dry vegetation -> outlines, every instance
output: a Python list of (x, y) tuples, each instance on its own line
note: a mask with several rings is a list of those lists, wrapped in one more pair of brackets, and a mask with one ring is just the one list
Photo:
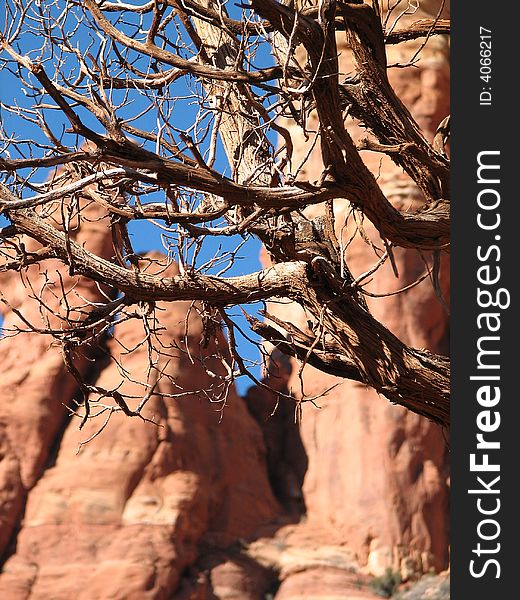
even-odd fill
[[(385, 261), (393, 261), (393, 247), (416, 248), (425, 255), (425, 276), (437, 290), (441, 254), (449, 251), (449, 160), (444, 149), (449, 131), (449, 118), (442, 123), (432, 145), (389, 84), (385, 45), (449, 33), (449, 23), (438, 18), (401, 26), (402, 16), (413, 13), (415, 5), (409, 2), (323, 0), (296, 2), (257, 0), (241, 7), (216, 0), (49, 1), (7, 0), (7, 20), (0, 37), (0, 67), (19, 83), (16, 103), (2, 105), (0, 211), (6, 220), (0, 235), (1, 271), (18, 271), (41, 310), (39, 323), (19, 314), (19, 325), (5, 332), (9, 336), (33, 330), (52, 335), (61, 346), (67, 364), (83, 388), (87, 410), (92, 393), (103, 398), (107, 408), (138, 415), (161, 377), (168, 376), (158, 359), (172, 350), (161, 344), (159, 302), (188, 301), (203, 320), (208, 338), (223, 330), (227, 342), (209, 346), (214, 358), (210, 396), (223, 404), (236, 376), (253, 377), (237, 349), (238, 326), (228, 308), (285, 297), (303, 306), (311, 327), (304, 331), (265, 312), (263, 318), (247, 317), (252, 330), (280, 351), (331, 374), (364, 382), (392, 401), (446, 426), (449, 422), (449, 362), (446, 357), (407, 346), (372, 316), (366, 305), (364, 287)], [(128, 398), (118, 390), (102, 390), (83, 381), (75, 361), (114, 333), (114, 325), (130, 319), (141, 321), (150, 361), (143, 398)], [(379, 231), (382, 251), (374, 247), (374, 268), (354, 279), (346, 259), (347, 248), (334, 214), (334, 203), (341, 198), (350, 201), (349, 218), (369, 219)], [(417, 212), (394, 209), (360, 157), (365, 148), (386, 154), (415, 181), (425, 199)], [(164, 259), (147, 259), (134, 251), (127, 227), (147, 219), (163, 231)], [(273, 265), (257, 272), (229, 276), (243, 243), (253, 237), (263, 242)], [(304, 181), (300, 175), (306, 163), (293, 161), (295, 131), (320, 147), (324, 168), (318, 181)], [(106, 255), (82, 238), (81, 229), (95, 218), (110, 232), (112, 247)], [(356, 70), (340, 74), (335, 32), (342, 30), (351, 48)], [(370, 135), (356, 146), (344, 125), (347, 115), (362, 122)], [(309, 220), (303, 209), (323, 203), (323, 215)], [(79, 276), (92, 282), (90, 297), (76, 286)], [(319, 126), (311, 130), (308, 125), (310, 112), (317, 115)], [(38, 273), (39, 286), (25, 276), (29, 268)], [(175, 351), (188, 352), (187, 345), (179, 344)], [(56, 278), (56, 260), (64, 266)], [(267, 346), (259, 345), (265, 361)]]

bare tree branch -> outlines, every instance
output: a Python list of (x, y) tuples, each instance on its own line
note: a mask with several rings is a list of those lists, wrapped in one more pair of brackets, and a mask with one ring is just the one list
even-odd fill
[[(441, 19), (442, 1), (436, 19), (404, 20), (400, 10), (383, 12), (378, 3), (340, 0), (300, 3), (255, 0), (238, 10), (216, 0), (166, 0), (140, 3), (64, 0), (59, 4), (8, 0), (10, 20), (0, 37), (0, 65), (23, 92), (0, 108), (8, 116), (0, 125), (1, 156), (0, 212), (8, 225), (0, 232), (0, 271), (3, 277), (20, 277), (43, 322), (37, 324), (5, 296), (1, 304), (17, 318), (10, 334), (46, 333), (62, 344), (64, 358), (85, 396), (83, 422), (104, 415), (101, 432), (117, 410), (135, 417), (168, 373), (165, 364), (180, 353), (206, 370), (213, 384), (203, 392), (223, 410), (234, 379), (248, 371), (240, 352), (238, 331), (248, 337), (229, 313), (229, 307), (276, 299), (293, 300), (317, 326), (309, 333), (293, 322), (266, 315), (267, 323), (248, 314), (251, 329), (286, 354), (327, 373), (368, 384), (391, 401), (444, 425), (449, 423), (449, 363), (447, 358), (407, 346), (370, 314), (364, 296), (385, 296), (364, 289), (369, 279), (377, 278), (386, 258), (397, 274), (394, 247), (413, 249), (425, 256), (425, 276), (412, 278), (390, 294), (401, 294), (418, 285), (432, 285), (443, 304), (439, 281), (441, 253), (450, 252), (449, 117), (441, 123), (432, 144), (389, 82), (386, 46), (418, 39), (418, 56), (431, 36), (449, 34), (449, 22)], [(145, 347), (148, 363), (140, 382), (141, 396), (84, 382), (76, 353), (101, 347), (110, 337), (122, 352), (105, 352), (128, 381), (121, 357)], [(364, 150), (386, 154), (423, 195), (418, 208), (393, 205), (362, 158)], [(167, 302), (188, 302), (183, 341), (165, 342), (160, 316)], [(348, 247), (359, 236), (374, 252), (373, 268), (352, 274)], [(146, 221), (161, 239), (164, 254), (139, 252), (136, 237)], [(242, 259), (252, 239), (262, 243), (273, 265), (260, 270)], [(142, 329), (142, 339), (131, 348), (120, 342), (117, 331), (128, 321), (136, 321)], [(342, 75), (337, 44), (342, 35), (354, 62), (348, 76)], [(188, 343), (194, 313), (202, 324), (200, 354), (195, 356)], [(318, 149), (323, 168), (313, 181), (305, 172)], [(350, 124), (354, 117), (369, 131), (369, 137), (352, 139)], [(371, 221), (380, 240), (368, 240), (363, 222)], [(310, 140), (308, 150), (296, 161), (296, 150), (301, 139)], [(255, 341), (264, 356), (268, 348)], [(342, 235), (353, 220), (356, 227)]]

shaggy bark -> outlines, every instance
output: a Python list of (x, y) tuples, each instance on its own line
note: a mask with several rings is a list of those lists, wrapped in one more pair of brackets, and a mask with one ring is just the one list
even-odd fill
[[(0, 38), (3, 62), (18, 73), (21, 82), (39, 99), (36, 108), (19, 108), (18, 115), (40, 128), (49, 142), (29, 154), (4, 130), (5, 147), (16, 149), (23, 158), (0, 157), (0, 166), (10, 175), (0, 187), (0, 210), (11, 223), (2, 233), (2, 270), (22, 270), (40, 262), (43, 275), (49, 258), (60, 260), (73, 273), (93, 280), (112, 292), (105, 313), (96, 306), (84, 307), (114, 317), (114, 296), (119, 309), (146, 302), (189, 300), (201, 303), (209, 333), (223, 307), (285, 297), (299, 303), (320, 326), (320, 335), (305, 333), (290, 323), (264, 323), (250, 317), (252, 329), (283, 351), (328, 373), (364, 382), (392, 401), (444, 425), (449, 425), (449, 360), (406, 345), (368, 313), (360, 282), (353, 278), (336, 236), (334, 201), (346, 199), (375, 225), (392, 259), (392, 245), (433, 253), (432, 277), (436, 288), (440, 252), (449, 251), (450, 219), (449, 162), (442, 143), (431, 145), (388, 81), (385, 45), (449, 32), (449, 22), (435, 18), (385, 32), (378, 2), (323, 0), (300, 7), (268, 0), (252, 0), (252, 11), (241, 21), (229, 17), (225, 6), (213, 0), (172, 0), (146, 3), (140, 6), (84, 0), (84, 14), (103, 41), (96, 51), (82, 53), (67, 42), (66, 26), (56, 16), (40, 17), (41, 32), (46, 40), (39, 53), (20, 54), (18, 41), (29, 28), (28, 11), (14, 12), (13, 24)], [(237, 277), (204, 274), (195, 263), (184, 265), (185, 257), (207, 237), (256, 235), (272, 255), (273, 267)], [(164, 276), (143, 272), (125, 228), (129, 221), (160, 219), (179, 236), (180, 275)], [(397, 210), (386, 197), (359, 154), (363, 148), (385, 153), (408, 174), (424, 195), (424, 205), (417, 211)], [(325, 169), (317, 182), (302, 180), (292, 164), (293, 139), (280, 120), (291, 118), (307, 136), (306, 123), (312, 111), (318, 117), (317, 137)], [(84, 204), (97, 203), (113, 230), (114, 258), (102, 258), (77, 243), (71, 231), (81, 226)], [(177, 81), (199, 81), (199, 115), (190, 131), (178, 131), (172, 118)], [(153, 133), (139, 127), (139, 114), (129, 119), (130, 96), (134, 91), (145, 94), (159, 126)], [(336, 31), (344, 30), (356, 64), (355, 74), (340, 82)], [(229, 352), (221, 355), (227, 386), (244, 367), (235, 347), (232, 327), (225, 317), (231, 338)], [(251, 48), (260, 40), (271, 41), (277, 65), (257, 68)], [(44, 119), (50, 104), (68, 121), (69, 130), (59, 140)], [(345, 107), (372, 135), (356, 145), (345, 127)], [(220, 138), (232, 173), (226, 175), (214, 166)], [(56, 337), (70, 345), (74, 330), (86, 329), (84, 324), (71, 322)], [(310, 205), (324, 203), (324, 215), (311, 220), (302, 211)], [(149, 189), (163, 194), (165, 200), (140, 202)], [(42, 245), (35, 253), (26, 251), (24, 235)], [(36, 174), (55, 168), (47, 184), (38, 184)], [(278, 135), (281, 146), (275, 147), (267, 134), (269, 130)], [(210, 126), (203, 125), (206, 112), (211, 115)], [(116, 90), (126, 94), (118, 105)], [(71, 144), (69, 133), (83, 141)], [(77, 70), (69, 69), (70, 60), (76, 61)], [(99, 326), (90, 328), (95, 339)]]

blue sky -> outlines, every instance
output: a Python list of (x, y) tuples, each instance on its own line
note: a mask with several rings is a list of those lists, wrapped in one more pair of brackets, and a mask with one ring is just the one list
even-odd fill
[[(176, 95), (183, 97), (174, 108), (175, 127), (180, 131), (189, 129), (199, 108), (194, 101), (192, 87), (198, 82), (183, 79), (177, 82)], [(156, 249), (164, 250), (163, 239), (164, 232), (150, 222), (134, 222), (129, 228), (134, 248), (138, 253)], [(237, 258), (226, 272), (226, 276), (245, 274), (262, 268), (259, 262), (260, 242), (250, 237), (241, 248)], [(24, 106), (31, 106), (35, 101), (26, 95), (18, 79), (6, 70), (0, 69), (0, 101), (10, 107), (17, 103)], [(6, 129), (15, 132), (17, 138), (35, 142), (46, 140), (36, 125), (32, 125), (2, 110), (0, 116)], [(234, 250), (242, 240), (236, 236), (232, 238), (210, 238), (205, 241), (199, 257), (199, 265), (211, 258), (221, 244), (221, 252)], [(53, 132), (60, 133), (68, 126), (60, 111), (50, 109), (45, 111), (46, 119)], [(248, 361), (258, 361), (259, 355), (256, 347), (247, 341), (237, 331), (237, 338), (241, 355)], [(73, 39), (83, 54), (90, 43), (97, 43), (89, 30), (85, 29), (77, 32)], [(32, 53), (39, 45), (41, 40), (34, 36), (26, 34), (23, 38), (23, 44), (19, 51)], [(214, 167), (229, 176), (229, 167), (221, 145), (219, 145), (216, 161)], [(103, 132), (99, 123), (90, 115), (80, 109), (76, 109), (86, 124), (99, 132)], [(136, 121), (138, 126), (152, 132), (157, 125), (153, 118), (146, 116)], [(272, 63), (266, 44), (258, 51), (258, 60), (263, 67)], [(135, 95), (131, 109), (134, 115), (146, 106), (147, 99)], [(247, 324), (237, 307), (229, 311), (238, 325), (247, 330)], [(241, 394), (252, 384), (247, 377), (241, 377), (236, 383)], [(240, 10), (236, 5), (227, 8), (235, 18), (240, 18)], [(256, 376), (260, 376), (260, 366), (252, 366), (251, 371)], [(74, 141), (70, 135), (65, 134), (63, 139), (71, 146)], [(245, 308), (250, 312), (256, 312), (260, 305), (256, 304)], [(272, 143), (276, 145), (276, 137), (271, 131), (270, 138)], [(51, 75), (51, 63), (46, 63), (46, 68)], [(0, 218), (0, 226), (5, 224), (5, 219)], [(42, 173), (40, 180), (45, 179)]]

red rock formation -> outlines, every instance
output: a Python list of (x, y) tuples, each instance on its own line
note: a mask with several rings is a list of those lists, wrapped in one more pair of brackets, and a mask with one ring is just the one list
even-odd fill
[[(0, 589), (9, 590), (13, 598), (167, 598), (176, 590), (182, 571), (197, 559), (197, 544), (201, 538), (226, 546), (238, 538), (252, 534), (259, 526), (274, 519), (280, 511), (267, 481), (262, 434), (241, 400), (235, 393), (230, 393), (222, 422), (220, 410), (213, 409), (206, 396), (197, 392), (178, 398), (166, 398), (161, 394), (176, 394), (181, 389), (210, 389), (209, 377), (201, 363), (196, 360), (192, 363), (186, 353), (172, 347), (162, 366), (167, 376), (160, 381), (147, 406), (145, 416), (156, 422), (149, 423), (117, 413), (112, 417), (108, 428), (76, 454), (81, 442), (94, 436), (101, 423), (94, 418), (79, 432), (77, 419), (67, 427), (54, 459), (30, 491), (21, 530), (16, 537), (16, 551), (7, 561), (0, 579)], [(126, 394), (143, 396), (148, 360), (146, 345), (142, 344), (136, 351), (103, 369), (95, 383), (107, 389), (115, 388), (122, 380), (121, 367), (131, 375), (119, 389)], [(164, 345), (182, 339), (189, 302), (157, 307), (165, 312), (160, 321), (168, 330), (161, 340)], [(108, 349), (115, 355), (120, 352), (121, 344), (129, 348), (140, 343), (145, 333), (132, 321), (115, 328), (118, 342), (110, 341)], [(198, 357), (202, 323), (192, 310), (189, 326), (192, 357)], [(29, 396), (27, 411), (41, 399)], [(206, 351), (209, 357), (215, 350), (214, 341)]]
[[(276, 596), (276, 600), (293, 600), (297, 599), (308, 600), (326, 597), (340, 600), (374, 600), (379, 597), (360, 585), (358, 576), (353, 573), (349, 573), (342, 569), (337, 569), (327, 566), (307, 569), (293, 574), (283, 582)], [(334, 596), (329, 592), (335, 591)]]
[[(12, 271), (1, 274), (0, 283), (3, 298), (8, 304), (0, 303), (0, 312), (4, 314), (4, 327), (9, 338), (2, 340), (0, 371), (0, 445), (4, 448), (0, 461), (0, 555), (5, 551), (23, 508), (26, 492), (34, 486), (40, 476), (59, 437), (68, 413), (67, 407), (77, 388), (75, 381), (68, 372), (51, 336), (32, 333), (13, 335), (17, 328), (28, 331), (28, 323), (39, 329), (49, 326), (58, 329), (64, 326), (58, 315), (68, 310), (58, 299), (63, 288), (68, 291), (69, 308), (73, 311), (88, 301), (100, 300), (101, 293), (93, 283), (70, 275), (57, 261), (48, 261), (48, 284), (42, 292), (38, 286), (42, 285), (37, 266), (30, 267), (19, 276)], [(110, 236), (106, 221), (93, 219), (95, 207), (89, 206), (85, 212), (86, 221), (75, 237), (93, 251), (102, 256), (109, 256), (111, 252)], [(90, 365), (79, 357), (77, 369), (84, 374)], [(25, 243), (28, 251), (36, 251), (40, 245), (27, 239)], [(36, 295), (48, 306), (49, 310), (42, 310)], [(18, 315), (22, 313), (27, 322), (23, 322)], [(32, 290), (27, 281), (35, 286)]]
[[(373, 391), (355, 382), (341, 381), (306, 366), (303, 372), (304, 390), (307, 396), (319, 395), (335, 384), (340, 384), (319, 402), (319, 411), (311, 404), (303, 405), (300, 433), (308, 464), (302, 489), (307, 521), (301, 527), (315, 543), (347, 544), (356, 554), (358, 560), (371, 574), (382, 575), (388, 567), (401, 571), (405, 578), (416, 572), (446, 568), (448, 559), (449, 528), (448, 515), (448, 464), (446, 434), (436, 425), (401, 408), (392, 406)], [(408, 344), (443, 353), (448, 351), (448, 317), (430, 282), (426, 281), (406, 292), (385, 298), (367, 298), (372, 314)], [(427, 44), (415, 69), (390, 69), (391, 83), (430, 139), (442, 119), (449, 114), (449, 78), (448, 45), (446, 38), (438, 36)], [(420, 192), (410, 179), (384, 155), (367, 152), (362, 156), (373, 172), (378, 174), (380, 185), (394, 205), (401, 208), (418, 208), (423, 202)], [(390, 263), (383, 266), (366, 289), (375, 294), (393, 292), (412, 283), (425, 272), (424, 258), (417, 251), (397, 249), (393, 251), (400, 278), (395, 277)], [(348, 264), (355, 277), (366, 271), (378, 260), (365, 238), (369, 238), (377, 245), (381, 244), (374, 227), (365, 220), (362, 236), (358, 234), (347, 249)], [(308, 317), (293, 304), (272, 304), (269, 310), (280, 318), (290, 320), (305, 329)], [(388, 48), (388, 63), (407, 62), (423, 42), (413, 42)], [(349, 206), (346, 201), (335, 205), (339, 237), (347, 241), (356, 230), (352, 217), (342, 229)], [(313, 151), (302, 178), (317, 179), (323, 169), (318, 148)], [(301, 399), (301, 384), (296, 363), (285, 385)], [(356, 122), (348, 122), (348, 128), (355, 139), (367, 134)], [(449, 281), (446, 260), (441, 271), (443, 292), (447, 299)], [(250, 391), (250, 402), (264, 402), (268, 412), (273, 402)], [(344, 71), (348, 73), (348, 48), (341, 47)], [(294, 159), (296, 164), (307, 149), (300, 146)], [(310, 216), (319, 213), (321, 207), (310, 207), (306, 213)], [(421, 3), (422, 10), (429, 10), (429, 3)], [(414, 19), (425, 15), (417, 12)]]
[[(246, 403), (232, 392), (223, 417), (199, 390), (211, 386), (203, 367), (172, 347), (167, 374), (195, 393), (174, 399), (160, 395), (179, 392), (172, 379), (163, 378), (147, 405), (146, 414), (156, 425), (115, 413), (106, 429), (76, 454), (80, 443), (96, 433), (100, 422), (89, 421), (81, 432), (67, 410), (78, 389), (48, 337), (31, 334), (2, 340), (0, 374), (0, 546), (5, 562), (0, 578), (0, 596), (8, 600), (139, 599), (209, 600), (220, 599), (260, 600), (270, 593), (280, 600), (327, 597), (348, 600), (377, 597), (367, 590), (360, 568), (379, 575), (389, 566), (404, 574), (446, 566), (448, 541), (446, 442), (438, 427), (389, 403), (358, 384), (344, 381), (320, 401), (321, 409), (305, 404), (300, 428), (294, 422), (294, 405), (284, 402), (270, 419), (275, 400), (260, 390), (250, 390)], [(447, 350), (445, 313), (426, 282), (404, 294), (370, 302), (374, 315), (410, 344), (442, 351)], [(448, 112), (448, 73), (446, 40), (432, 39), (417, 69), (392, 70), (392, 82), (426, 130), (431, 134)], [(389, 292), (414, 281), (425, 269), (417, 253), (395, 251), (400, 279), (386, 266), (373, 281), (371, 292)], [(384, 159), (379, 180), (395, 204), (421, 203), (417, 190)], [(0, 284), (10, 303), (38, 324), (39, 309), (18, 280), (3, 277)], [(143, 396), (147, 353), (143, 347), (122, 360), (135, 383), (125, 381), (125, 391)], [(164, 306), (165, 342), (182, 339), (187, 303)], [(112, 252), (106, 225), (94, 220), (78, 234), (99, 254), (109, 256)], [(356, 275), (373, 264), (374, 256), (359, 237), (349, 248), (349, 263)], [(270, 383), (279, 389), (301, 389), (296, 366), (286, 361)], [(98, 363), (90, 374), (100, 386), (113, 387), (122, 379), (115, 363)], [(338, 381), (306, 367), (303, 381), (307, 395), (320, 393)], [(142, 340), (143, 333), (134, 323), (120, 326), (117, 336), (129, 346)], [(194, 355), (199, 351), (201, 321), (192, 314), (189, 347)], [(293, 306), (278, 307), (272, 311), (306, 323), (303, 313), (298, 317)], [(80, 279), (81, 295), (94, 300), (99, 291)], [(20, 323), (15, 311), (6, 310), (6, 326)], [(380, 155), (368, 155), (367, 162), (378, 172)], [(314, 169), (304, 175), (311, 178), (319, 173), (319, 158), (314, 159)], [(80, 359), (77, 367), (86, 375), (91, 363)], [(391, 63), (402, 50), (409, 57), (409, 49), (392, 49)], [(339, 218), (345, 214), (346, 204), (336, 207)], [(74, 281), (61, 269), (66, 287)], [(28, 269), (27, 277), (34, 282), (34, 268)], [(376, 237), (366, 224), (366, 234)]]

